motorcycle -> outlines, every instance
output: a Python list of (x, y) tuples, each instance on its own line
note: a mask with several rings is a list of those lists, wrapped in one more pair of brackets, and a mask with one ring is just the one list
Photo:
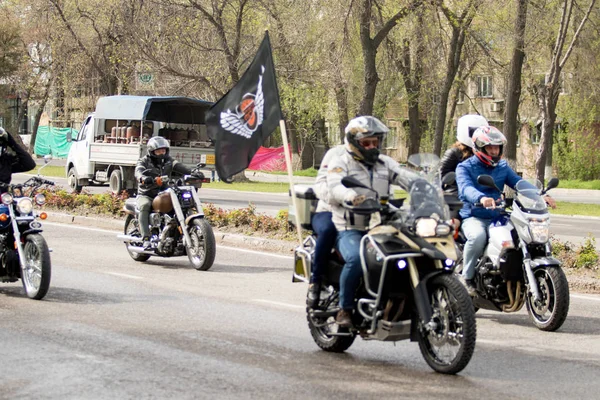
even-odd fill
[(146, 262), (151, 256), (168, 257), (175, 257), (187, 255), (192, 266), (198, 270), (207, 271), (212, 267), (216, 253), (215, 237), (211, 226), (205, 218), (201, 202), (197, 192), (204, 182), (211, 182), (198, 170), (203, 166), (199, 164), (190, 175), (185, 175), (179, 178), (171, 178), (167, 176), (154, 176), (155, 183), (160, 187), (166, 187), (152, 200), (152, 211), (149, 216), (151, 249), (144, 250), (139, 227), (139, 213), (135, 198), (127, 199), (123, 209), (126, 214), (126, 218), (124, 226), (124, 234), (116, 236), (125, 242), (126, 248), (132, 259), (139, 262)]
[[(456, 255), (447, 209), (440, 188), (424, 178), (413, 182), (409, 195), (409, 206), (405, 207), (400, 200), (368, 199), (358, 206), (344, 205), (352, 212), (370, 216), (371, 225), (359, 244), (363, 279), (356, 293), (355, 309), (352, 314), (353, 328), (342, 328), (336, 324), (335, 317), (339, 309), (340, 275), (345, 262), (337, 252), (332, 253), (321, 283), (322, 289), (318, 306), (306, 309), (308, 325), (313, 339), (321, 349), (331, 352), (344, 352), (352, 345), (357, 335), (366, 340), (395, 341), (408, 339), (418, 341), (420, 350), (427, 364), (435, 371), (447, 374), (456, 374), (466, 367), (474, 351), (476, 339), (476, 324), (474, 310), (469, 295), (453, 273), (454, 262)], [(294, 252), (294, 281), (307, 281), (315, 246), (315, 235), (310, 235)], [(351, 177), (344, 177), (342, 183), (345, 187), (373, 190)], [(408, 159), (411, 164), (420, 165), (428, 160), (422, 153)]]
[(38, 192), (40, 188), (54, 185), (54, 183), (39, 176), (39, 172), (47, 165), (51, 158), (49, 155), (44, 158), (45, 165), (40, 168), (37, 176), (32, 176), (21, 184), (3, 184), (2, 189), (0, 209), (0, 281), (4, 283), (16, 282), (21, 279), (26, 295), (30, 298), (37, 300), (44, 298), (50, 288), (51, 274), (51, 267), (50, 250), (42, 234), (42, 224), (37, 219), (45, 220), (47, 216), (46, 212), (35, 213), (34, 204), (41, 206), (47, 201), (44, 194)]
[[(557, 178), (552, 178), (545, 189), (539, 180), (520, 180), (515, 187), (515, 198), (506, 198), (503, 192), (496, 186), (492, 177), (488, 175), (479, 175), (478, 184), (497, 190), (501, 197), (496, 206), (501, 212), (501, 217), (490, 225), (488, 243), (476, 267), (474, 283), (477, 295), (472, 299), (476, 310), (480, 308), (510, 313), (519, 311), (525, 303), (532, 323), (539, 329), (545, 331), (554, 331), (560, 328), (566, 319), (569, 308), (569, 289), (566, 277), (561, 267), (561, 262), (553, 257), (549, 234), (550, 217), (546, 203), (542, 196), (551, 189), (557, 187), (559, 182)], [(456, 272), (461, 273), (463, 265), (461, 260), (457, 265)]]

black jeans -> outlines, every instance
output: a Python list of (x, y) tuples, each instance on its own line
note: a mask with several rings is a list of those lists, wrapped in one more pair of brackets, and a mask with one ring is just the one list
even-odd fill
[(320, 212), (313, 215), (311, 223), (313, 231), (317, 236), (314, 257), (312, 265), (312, 271), (310, 279), (310, 283), (320, 283), (321, 277), (332, 249), (336, 243), (337, 231), (332, 221), (332, 212)]

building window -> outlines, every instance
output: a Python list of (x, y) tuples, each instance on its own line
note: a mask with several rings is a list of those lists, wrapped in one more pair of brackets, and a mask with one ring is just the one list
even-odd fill
[(492, 76), (476, 76), (477, 93), (477, 97), (492, 97), (493, 93)]
[(538, 123), (538, 124), (530, 126), (530, 140), (532, 144), (538, 144), (540, 143), (541, 133), (541, 123)]
[(465, 92), (464, 88), (461, 87), (458, 92), (457, 101), (458, 104), (464, 104), (465, 100)]
[(384, 145), (383, 147), (387, 149), (396, 149), (398, 144), (398, 127), (396, 126), (390, 126), (390, 129), (386, 136)]

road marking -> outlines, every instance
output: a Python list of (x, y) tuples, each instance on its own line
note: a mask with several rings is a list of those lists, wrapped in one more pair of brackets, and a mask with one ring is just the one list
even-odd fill
[(96, 228), (92, 228), (84, 226), (74, 225), (68, 223), (50, 222), (44, 222), (44, 224), (46, 224), (56, 226), (72, 228), (80, 229), (90, 231), (91, 231), (114, 234), (115, 232), (119, 232), (119, 230), (115, 229), (116, 230), (111, 230)]
[(570, 295), (571, 298), (575, 298), (578, 299), (596, 301), (600, 301), (600, 297), (595, 297), (580, 295), (572, 295), (574, 294)]
[(138, 276), (120, 273), (112, 272), (104, 272), (107, 274), (116, 276), (121, 277), (138, 280), (142, 280), (145, 278)]
[(304, 309), (307, 307), (297, 305), (280, 302), (267, 300), (261, 299), (253, 299), (253, 301), (263, 303), (280, 306), (297, 309)]
[(276, 254), (268, 252), (264, 252), (252, 250), (250, 250), (242, 248), (233, 247), (221, 245), (217, 245), (217, 247), (230, 250), (235, 250), (249, 253), (254, 254), (277, 257), (287, 259), (293, 259), (293, 257), (289, 256)]

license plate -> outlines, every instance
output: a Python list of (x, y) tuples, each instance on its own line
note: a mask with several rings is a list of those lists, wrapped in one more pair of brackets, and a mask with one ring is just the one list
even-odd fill
[(205, 162), (206, 164), (210, 164), (214, 165), (215, 163), (215, 155), (211, 154), (207, 155), (205, 155), (206, 157)]

